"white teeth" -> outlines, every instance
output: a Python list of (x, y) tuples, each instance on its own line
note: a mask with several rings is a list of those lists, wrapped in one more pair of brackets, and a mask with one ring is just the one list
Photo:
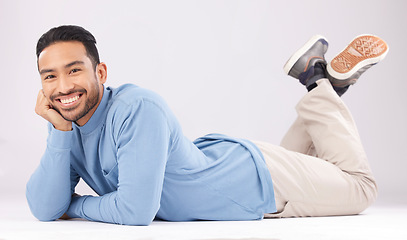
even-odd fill
[(68, 104), (73, 102), (79, 99), (79, 96), (75, 96), (75, 97), (67, 99), (60, 99), (60, 101), (64, 104)]

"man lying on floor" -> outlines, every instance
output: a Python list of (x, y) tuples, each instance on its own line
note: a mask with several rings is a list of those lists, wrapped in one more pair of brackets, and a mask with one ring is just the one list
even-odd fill
[[(384, 58), (388, 50), (386, 43), (378, 37), (371, 35), (358, 36), (328, 64), (323, 57), (328, 47), (327, 40), (321, 36), (314, 36), (290, 58), (284, 68), (287, 74), (299, 80), (309, 91), (297, 105), (298, 117), (284, 138), (280, 146), (217, 134), (206, 135), (192, 142), (185, 137), (176, 118), (163, 99), (153, 92), (134, 85), (128, 84), (115, 88), (103, 86), (107, 79), (107, 65), (100, 62), (95, 37), (80, 26), (61, 26), (49, 30), (39, 40), (37, 46), (37, 62), (42, 84), (36, 103), (36, 113), (49, 122), (49, 133), (46, 150), (39, 165), (27, 184), (26, 194), (31, 211), (39, 220), (48, 221), (60, 218), (82, 218), (94, 221), (131, 225), (148, 225), (156, 218), (171, 221), (212, 220), (254, 220), (266, 217), (287, 217), (344, 215), (360, 213), (374, 201), (377, 195), (376, 186), (354, 122), (348, 110), (340, 98), (364, 71)], [(80, 177), (100, 196), (80, 196), (74, 193)]]

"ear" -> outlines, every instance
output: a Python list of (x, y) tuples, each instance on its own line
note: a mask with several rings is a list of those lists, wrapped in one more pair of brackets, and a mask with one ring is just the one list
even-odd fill
[(107, 78), (107, 66), (104, 62), (98, 64), (96, 70), (96, 74), (100, 83), (103, 84), (106, 82)]

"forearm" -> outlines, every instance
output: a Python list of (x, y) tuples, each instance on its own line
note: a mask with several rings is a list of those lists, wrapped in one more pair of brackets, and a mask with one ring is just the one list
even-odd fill
[(69, 136), (60, 137), (61, 133), (54, 132), (50, 134), (48, 141), (48, 146), (38, 167), (31, 177), (27, 184), (26, 195), (30, 208), (34, 216), (40, 220), (47, 221), (54, 220), (60, 217), (65, 213), (69, 206), (71, 199), (70, 161), (70, 149), (67, 140), (69, 140)]
[[(141, 204), (137, 199), (137, 197), (126, 196), (122, 196), (116, 191), (98, 197), (92, 196), (83, 196), (73, 197), (71, 204), (67, 212), (67, 216), (74, 218), (81, 218), (93, 221), (126, 225), (143, 225), (141, 226), (149, 225), (153, 220), (159, 208), (158, 199), (148, 199), (152, 202)], [(158, 204), (151, 204), (153, 202)]]

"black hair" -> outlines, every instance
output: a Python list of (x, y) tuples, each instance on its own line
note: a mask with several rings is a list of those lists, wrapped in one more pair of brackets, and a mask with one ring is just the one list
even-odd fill
[(47, 47), (53, 44), (58, 42), (71, 41), (78, 41), (82, 43), (86, 49), (87, 55), (90, 59), (94, 67), (100, 63), (99, 55), (98, 51), (96, 47), (96, 40), (94, 36), (90, 32), (79, 26), (69, 25), (65, 25), (57, 27), (51, 29), (47, 32), (42, 35), (38, 41), (36, 49), (37, 61), (41, 52)]

